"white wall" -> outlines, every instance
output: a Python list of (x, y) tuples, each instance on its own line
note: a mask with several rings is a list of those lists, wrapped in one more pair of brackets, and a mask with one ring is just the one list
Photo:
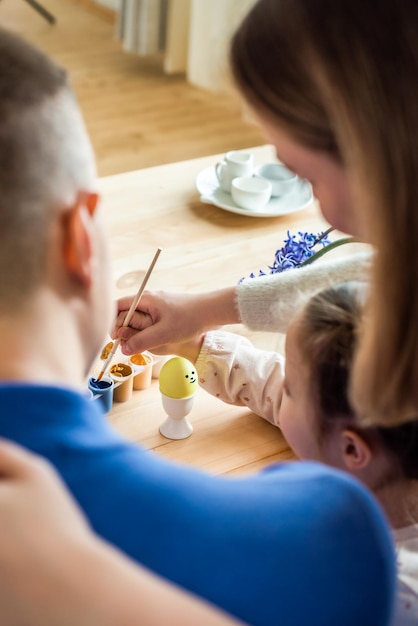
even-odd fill
[(215, 91), (222, 91), (227, 87), (230, 81), (229, 75), (228, 58), (229, 45), (232, 34), (244, 16), (251, 8), (257, 0), (192, 0), (191, 9), (188, 60), (188, 78), (190, 82), (200, 87)]

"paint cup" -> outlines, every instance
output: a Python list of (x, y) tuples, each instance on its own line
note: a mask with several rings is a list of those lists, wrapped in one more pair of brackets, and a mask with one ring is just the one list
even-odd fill
[(114, 387), (113, 398), (114, 402), (126, 402), (132, 397), (133, 385), (133, 368), (127, 363), (116, 363), (110, 367), (110, 375), (114, 382)]
[(114, 343), (113, 341), (109, 341), (103, 348), (100, 354), (100, 360), (105, 361), (108, 357), (113, 347)]
[(133, 369), (133, 389), (138, 390), (143, 390), (151, 385), (153, 361), (151, 354), (147, 352), (132, 355), (129, 359), (129, 363)]
[(85, 389), (87, 390), (83, 391), (83, 395), (86, 399), (90, 401), (94, 399), (94, 395), (92, 391), (89, 389)]
[(113, 396), (114, 384), (113, 379), (109, 376), (103, 376), (99, 382), (96, 377), (90, 377), (88, 381), (88, 388), (93, 394), (93, 399), (97, 398), (106, 413), (110, 411), (112, 407), (113, 403)]

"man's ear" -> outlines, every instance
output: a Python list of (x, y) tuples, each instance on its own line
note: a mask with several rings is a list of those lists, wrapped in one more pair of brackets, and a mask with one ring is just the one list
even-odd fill
[(352, 472), (356, 472), (365, 469), (371, 461), (372, 453), (370, 446), (358, 433), (349, 429), (345, 429), (340, 433), (341, 441), (341, 453), (344, 464), (347, 469)]
[(82, 192), (79, 197), (79, 201), (84, 204), (88, 211), (91, 217), (93, 216), (97, 208), (99, 200), (99, 194), (92, 192)]
[(98, 195), (94, 193), (82, 192), (78, 196), (74, 205), (63, 214), (64, 248), (63, 252), (65, 264), (70, 275), (84, 287), (89, 288), (92, 281), (92, 257), (91, 230), (91, 218), (94, 214), (98, 203)]

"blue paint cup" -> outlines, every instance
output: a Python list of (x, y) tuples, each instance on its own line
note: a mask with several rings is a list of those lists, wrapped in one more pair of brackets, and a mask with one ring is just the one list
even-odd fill
[(112, 407), (113, 403), (113, 397), (114, 383), (112, 379), (108, 376), (103, 376), (101, 380), (99, 381), (94, 377), (89, 378), (88, 384), (88, 388), (93, 394), (92, 400), (96, 400), (101, 403), (103, 409), (106, 413), (110, 411)]

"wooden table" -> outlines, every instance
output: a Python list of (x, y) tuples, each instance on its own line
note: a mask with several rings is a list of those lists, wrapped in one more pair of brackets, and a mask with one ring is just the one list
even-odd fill
[[(216, 155), (194, 160), (155, 167), (104, 178), (100, 181), (106, 222), (109, 233), (114, 272), (115, 296), (134, 294), (157, 248), (161, 247), (163, 251), (148, 284), (149, 288), (197, 292), (233, 285), (242, 277), (267, 266), (273, 259), (276, 249), (280, 247), (287, 230), (319, 232), (328, 226), (321, 217), (316, 201), (304, 210), (287, 216), (271, 218), (257, 218), (238, 215), (201, 202), (195, 187), (195, 178), (200, 171), (216, 163), (222, 155)], [(181, 441), (171, 441), (160, 435), (158, 428), (165, 416), (156, 380), (149, 389), (134, 392), (133, 400), (114, 405), (109, 417), (114, 426), (127, 437), (169, 458), (192, 464), (218, 474), (252, 472), (276, 460), (292, 458), (292, 454), (279, 430), (244, 408), (229, 406), (199, 389), (189, 418), (195, 428), (192, 437)], [(275, 159), (271, 145), (252, 149), (257, 164)], [(245, 330), (245, 334), (261, 346), (267, 337)], [(241, 333), (244, 327), (233, 327)], [(271, 345), (271, 336), (266, 342)]]

